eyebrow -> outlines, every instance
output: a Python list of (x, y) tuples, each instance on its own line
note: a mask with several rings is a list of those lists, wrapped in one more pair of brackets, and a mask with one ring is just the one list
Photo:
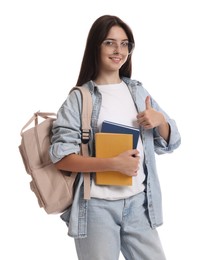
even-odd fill
[[(112, 38), (107, 38), (104, 40), (108, 40), (117, 41), (116, 39)], [(124, 41), (129, 41), (129, 39), (122, 39), (121, 42)]]

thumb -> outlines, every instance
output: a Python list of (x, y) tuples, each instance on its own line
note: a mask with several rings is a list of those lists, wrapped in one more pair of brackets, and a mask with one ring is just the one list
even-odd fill
[(151, 108), (150, 97), (151, 96), (147, 96), (145, 100), (146, 109), (150, 109)]

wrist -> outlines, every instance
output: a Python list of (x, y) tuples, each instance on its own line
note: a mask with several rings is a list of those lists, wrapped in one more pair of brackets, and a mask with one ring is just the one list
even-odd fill
[(159, 126), (166, 126), (168, 124), (165, 117), (162, 113), (160, 113), (161, 115), (161, 121)]
[(108, 158), (108, 160), (110, 168), (109, 170), (114, 171), (118, 170), (117, 169), (117, 157), (111, 157), (113, 158)]

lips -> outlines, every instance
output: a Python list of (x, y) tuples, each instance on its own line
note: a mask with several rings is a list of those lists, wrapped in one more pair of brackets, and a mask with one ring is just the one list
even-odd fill
[(111, 57), (109, 58), (115, 62), (120, 62), (122, 58), (118, 57)]

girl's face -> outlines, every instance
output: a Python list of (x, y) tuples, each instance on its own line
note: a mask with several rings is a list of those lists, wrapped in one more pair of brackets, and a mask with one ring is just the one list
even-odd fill
[(130, 50), (130, 43), (128, 42), (128, 38), (125, 32), (121, 27), (117, 26), (113, 26), (109, 31), (109, 32), (106, 38), (101, 45), (100, 56), (100, 68), (103, 74), (105, 71), (106, 73), (113, 72), (118, 72), (121, 67), (126, 61), (128, 57)]

